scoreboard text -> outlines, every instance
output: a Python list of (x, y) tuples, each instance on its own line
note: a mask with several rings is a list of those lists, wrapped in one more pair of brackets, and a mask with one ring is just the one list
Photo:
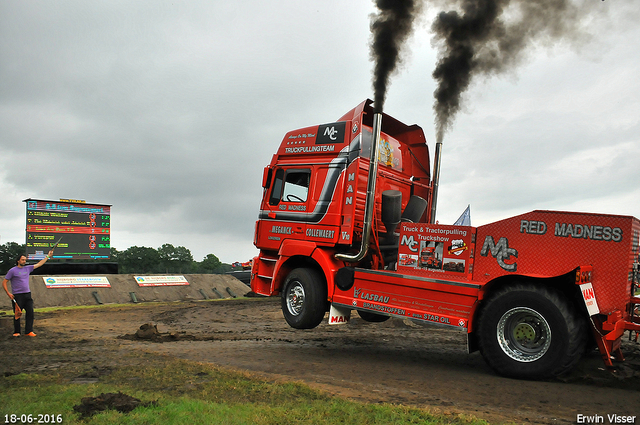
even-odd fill
[(53, 201), (26, 199), (26, 251), (28, 259), (40, 260), (58, 243), (53, 255), (53, 259), (108, 259), (110, 255), (110, 205), (88, 204), (77, 201)]

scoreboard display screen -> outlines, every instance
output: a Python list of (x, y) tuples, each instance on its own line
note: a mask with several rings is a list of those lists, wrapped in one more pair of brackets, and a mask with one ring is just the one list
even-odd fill
[(26, 204), (26, 254), (28, 260), (41, 260), (55, 246), (52, 259), (108, 259), (110, 255), (110, 205), (88, 204), (83, 201), (69, 200), (54, 201), (27, 199)]

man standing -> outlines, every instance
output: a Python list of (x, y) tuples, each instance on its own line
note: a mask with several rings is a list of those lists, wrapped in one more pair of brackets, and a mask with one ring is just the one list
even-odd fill
[[(26, 265), (27, 259), (25, 255), (20, 256), (16, 262), (16, 266), (10, 269), (7, 273), (2, 284), (5, 291), (12, 301), (15, 313), (14, 324), (14, 337), (19, 337), (21, 328), (20, 323), (20, 310), (25, 310), (26, 314), (25, 335), (33, 337), (37, 336), (33, 331), (34, 313), (33, 302), (29, 285), (29, 275), (35, 269), (43, 265), (53, 254), (53, 249), (50, 250), (45, 258), (33, 265)], [(11, 281), (12, 292), (10, 293), (6, 284)]]

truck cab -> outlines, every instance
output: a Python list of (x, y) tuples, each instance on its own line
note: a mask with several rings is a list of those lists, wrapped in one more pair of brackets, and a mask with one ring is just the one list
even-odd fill
[[(274, 264), (276, 257), (280, 263), (284, 253), (299, 253), (309, 254), (320, 248), (327, 258), (319, 266), (327, 273), (345, 265), (344, 261), (332, 258), (334, 253), (348, 253), (357, 250), (363, 238), (365, 208), (373, 133), (373, 109), (371, 100), (366, 100), (332, 123), (303, 128), (286, 133), (277, 151), (263, 173), (263, 195), (256, 227), (254, 243), (261, 251), (254, 264), (259, 273), (255, 273), (255, 292), (265, 295), (277, 295), (283, 286), (277, 283), (279, 269), (284, 265), (284, 272), (294, 267), (296, 255), (286, 255), (288, 264)], [(426, 204), (431, 192), (431, 181), (428, 149), (423, 131), (420, 127), (406, 125), (385, 114), (377, 158), (378, 174), (374, 205), (376, 222), (372, 225), (378, 229), (385, 229), (381, 216), (383, 191), (393, 191), (399, 195), (397, 209), (405, 208), (411, 197), (415, 196), (425, 200), (424, 221), (429, 219)], [(378, 262), (378, 267), (384, 267), (383, 261), (368, 255), (364, 262)]]

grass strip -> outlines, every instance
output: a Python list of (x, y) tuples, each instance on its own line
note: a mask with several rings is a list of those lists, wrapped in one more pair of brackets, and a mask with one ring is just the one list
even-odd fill
[[(237, 424), (341, 424), (349, 423), (372, 424), (487, 424), (475, 418), (455, 414), (439, 415), (424, 409), (387, 404), (365, 404), (331, 396), (302, 384), (287, 382), (274, 382), (246, 374), (223, 369), (210, 365), (142, 353), (133, 364), (100, 376), (98, 382), (80, 384), (72, 382), (79, 371), (61, 369), (53, 372), (21, 374), (0, 378), (0, 421), (11, 423), (13, 413), (19, 421), (21, 415), (31, 415), (35, 424), (40, 415), (61, 419), (64, 424), (192, 424), (196, 423)], [(157, 401), (154, 405), (137, 408), (127, 413), (110, 410), (102, 411), (84, 419), (72, 409), (86, 397), (95, 397), (101, 393), (121, 392), (144, 402)]]

